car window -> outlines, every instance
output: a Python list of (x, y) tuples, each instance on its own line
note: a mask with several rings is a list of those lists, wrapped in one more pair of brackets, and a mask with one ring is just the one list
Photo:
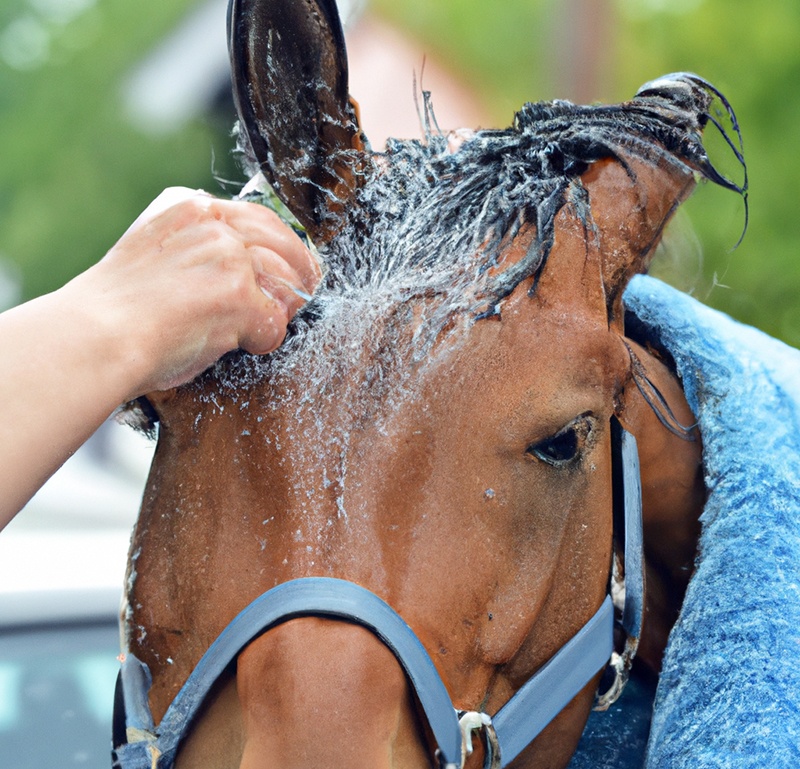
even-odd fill
[(115, 680), (118, 669), (119, 633), (114, 622), (85, 626), (59, 625), (29, 629), (0, 631), (0, 763), (9, 769), (106, 769), (110, 766), (111, 720)]

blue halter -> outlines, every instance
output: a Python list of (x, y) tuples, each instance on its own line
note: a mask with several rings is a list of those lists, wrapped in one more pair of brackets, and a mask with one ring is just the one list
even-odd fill
[[(462, 765), (462, 748), (472, 735), (462, 732), (459, 715), (428, 653), (409, 626), (387, 603), (365, 588), (343, 580), (327, 578), (304, 578), (284, 583), (266, 592), (241, 611), (207, 650), (156, 728), (147, 702), (151, 679), (147, 666), (130, 653), (123, 662), (117, 685), (114, 720), (114, 769), (171, 769), (180, 744), (209, 692), (226, 668), (250, 642), (276, 625), (297, 617), (315, 616), (356, 622), (371, 631), (393, 652), (411, 682), (434, 736), (441, 769), (459, 769)], [(487, 767), (506, 767), (546, 726), (607, 663), (613, 652), (614, 607), (608, 595), (593, 617), (492, 717), (480, 714), (487, 736)], [(634, 437), (615, 424), (615, 503), (624, 519), (626, 598), (622, 624), (630, 638), (639, 638), (643, 606), (641, 494), (638, 454)]]

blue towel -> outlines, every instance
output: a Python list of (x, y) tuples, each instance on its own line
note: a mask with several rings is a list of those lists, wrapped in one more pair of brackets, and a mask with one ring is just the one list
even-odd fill
[(636, 277), (626, 292), (626, 304), (659, 343), (673, 355), (689, 402), (698, 418), (703, 439), (705, 479), (709, 495), (702, 518), (702, 533), (696, 571), (690, 583), (681, 615), (670, 637), (655, 698), (649, 741), (643, 758), (647, 695), (637, 688), (608, 713), (593, 713), (570, 769), (700, 769), (722, 767), (740, 769), (797, 769), (800, 765), (800, 352), (737, 322), (652, 278)]

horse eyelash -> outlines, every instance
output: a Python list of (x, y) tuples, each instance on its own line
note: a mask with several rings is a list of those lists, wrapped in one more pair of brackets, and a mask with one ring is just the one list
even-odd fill
[[(552, 436), (527, 447), (526, 452), (529, 456), (554, 467), (567, 467), (576, 463), (580, 458), (593, 431), (593, 421), (590, 414), (586, 413), (579, 416)], [(571, 432), (575, 437), (576, 443), (574, 455), (567, 459), (557, 460), (547, 454), (543, 448), (557, 441)]]
[(659, 421), (670, 433), (687, 442), (695, 442), (696, 438), (694, 432), (698, 425), (697, 421), (690, 425), (685, 425), (680, 422), (672, 410), (663, 394), (647, 375), (645, 367), (629, 345), (623, 341), (630, 357), (632, 378), (640, 393)]

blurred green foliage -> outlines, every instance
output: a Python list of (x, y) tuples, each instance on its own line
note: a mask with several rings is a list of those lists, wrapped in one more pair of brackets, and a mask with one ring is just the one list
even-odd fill
[[(693, 70), (715, 83), (730, 99), (742, 125), (751, 183), (749, 231), (741, 247), (731, 252), (742, 230), (743, 206), (734, 194), (705, 184), (675, 223), (658, 267), (661, 274), (709, 303), (800, 346), (800, 275), (795, 256), (800, 238), (800, 218), (791, 212), (800, 195), (800, 158), (790, 144), (800, 125), (800, 3), (796, 0), (754, 3), (743, 0), (398, 0), (371, 0), (371, 7), (423, 41), (432, 54), (452, 66), (480, 94), (498, 125), (509, 125), (513, 111), (526, 101), (574, 96), (564, 91), (565, 71), (581, 59), (569, 32), (587, 8), (601, 14), (602, 23), (594, 26), (595, 65), (586, 72), (592, 100), (617, 101), (630, 97), (643, 82), (672, 71)], [(178, 133), (157, 138), (141, 135), (121, 114), (122, 85), (131, 70), (198, 0), (0, 0), (0, 237), (0, 256), (21, 266), (26, 297), (54, 288), (101, 256), (137, 214), (165, 185), (176, 184), (220, 190), (213, 171), (224, 177), (231, 175), (229, 121), (197, 120)], [(31, 18), (48, 31), (47, 59), (35, 66), (12, 67), (2, 58), (3, 37), (13, 25)], [(725, 168), (736, 174), (718, 140), (711, 151)]]
[(213, 153), (225, 158), (231, 145), (210, 123), (196, 122), (178, 133), (156, 138), (140, 133), (123, 114), (123, 85), (134, 67), (181, 18), (195, 0), (0, 0), (0, 190), (0, 257), (19, 265), (26, 298), (52, 290), (101, 257), (145, 206), (167, 185), (216, 188), (211, 170)]
[[(800, 198), (800, 156), (791, 147), (800, 130), (800, 4), (794, 0), (774, 0), (768, 3), (754, 3), (743, 0), (705, 0), (684, 15), (662, 13), (655, 17), (629, 15), (626, 34), (620, 37), (617, 66), (621, 87), (631, 89), (636, 76), (624, 62), (633, 60), (647, 72), (691, 69), (711, 80), (727, 95), (737, 113), (744, 137), (744, 148), (750, 176), (750, 226), (742, 245), (730, 254), (740, 229), (741, 210), (725, 192), (706, 188), (689, 206), (690, 217), (704, 245), (704, 281), (699, 294), (710, 303), (797, 346), (800, 342), (800, 217), (792, 211)], [(715, 274), (724, 286), (708, 291)]]

